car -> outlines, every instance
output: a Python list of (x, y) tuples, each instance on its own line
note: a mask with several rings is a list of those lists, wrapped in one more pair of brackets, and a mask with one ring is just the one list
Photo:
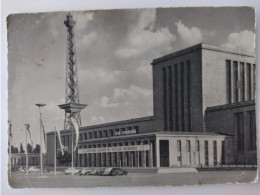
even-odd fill
[(102, 175), (110, 175), (114, 176), (119, 175), (126, 175), (129, 173), (127, 171), (120, 168), (116, 168), (111, 167), (107, 168), (106, 168), (103, 173)]
[(66, 175), (67, 174), (77, 174), (81, 171), (79, 169), (73, 168), (71, 167), (69, 168), (64, 171)]
[(92, 170), (89, 168), (83, 168), (79, 173), (79, 175), (85, 175), (89, 174)]
[(102, 175), (105, 169), (103, 168), (96, 168), (90, 172), (89, 175)]
[(35, 173), (40, 172), (40, 169), (36, 167), (30, 167), (28, 170), (29, 173)]

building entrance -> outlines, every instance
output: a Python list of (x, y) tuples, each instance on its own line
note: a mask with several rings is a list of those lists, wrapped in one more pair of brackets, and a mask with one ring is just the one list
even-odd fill
[(167, 140), (160, 140), (160, 167), (169, 167), (169, 141)]

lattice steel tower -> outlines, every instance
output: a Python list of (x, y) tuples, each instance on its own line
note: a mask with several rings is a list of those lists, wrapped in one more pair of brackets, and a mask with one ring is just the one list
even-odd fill
[(80, 127), (81, 125), (81, 121), (80, 110), (86, 107), (86, 105), (80, 104), (79, 101), (79, 96), (78, 77), (77, 72), (76, 53), (74, 35), (74, 29), (73, 29), (76, 23), (73, 19), (72, 15), (70, 13), (67, 15), (67, 19), (63, 22), (67, 28), (67, 47), (66, 68), (66, 91), (65, 104), (61, 105), (60, 104), (60, 108), (65, 110), (64, 130), (69, 129), (73, 129), (73, 125), (71, 121), (70, 116), (73, 115)]

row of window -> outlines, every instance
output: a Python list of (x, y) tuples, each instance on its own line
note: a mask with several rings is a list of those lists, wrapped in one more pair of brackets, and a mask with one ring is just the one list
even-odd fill
[(242, 62), (227, 60), (226, 61), (226, 74), (227, 81), (226, 79), (227, 99), (227, 103), (233, 103), (252, 100), (254, 99), (255, 89), (255, 68), (256, 68), (255, 64), (253, 64)]
[[(208, 142), (206, 139), (204, 142), (204, 151), (205, 161), (205, 165), (208, 165), (209, 163), (209, 153)], [(213, 143), (213, 158), (214, 164), (217, 164), (217, 141), (214, 140)], [(224, 165), (225, 162), (225, 154), (224, 141), (222, 141), (222, 158), (221, 160)], [(191, 152), (191, 147), (190, 140), (186, 140), (186, 150), (187, 152)], [(196, 140), (195, 143), (195, 151), (200, 151), (200, 144), (199, 140)], [(177, 140), (177, 149), (181, 154), (181, 140)], [(179, 161), (181, 160), (181, 156), (178, 156), (177, 159)]]
[(191, 131), (190, 96), (190, 60), (165, 67), (162, 68), (162, 75), (163, 103), (164, 130), (168, 131)]
[[(96, 131), (90, 132), (80, 133), (79, 135), (79, 139), (80, 141), (85, 140), (100, 138), (108, 138), (113, 136), (124, 135), (130, 134), (139, 133), (139, 126), (130, 126), (128, 127), (118, 128), (107, 130)], [(68, 143), (64, 145), (68, 145), (70, 140), (69, 137), (71, 135), (64, 135), (62, 139), (63, 143)]]
[[(247, 115), (249, 118), (249, 126), (244, 129), (244, 114), (245, 113), (241, 112), (235, 114), (236, 125), (237, 143), (237, 150), (240, 151), (245, 149), (245, 142), (248, 142), (248, 149), (251, 150), (255, 150), (256, 148), (256, 126), (255, 111), (253, 110), (254, 111), (249, 111), (248, 110)], [(245, 136), (245, 130), (248, 131), (249, 129), (249, 137), (246, 141)]]

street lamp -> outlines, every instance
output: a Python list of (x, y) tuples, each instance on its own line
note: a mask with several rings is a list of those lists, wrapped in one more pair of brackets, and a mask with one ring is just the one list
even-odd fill
[(38, 103), (40, 104), (34, 104), (39, 107), (40, 121), (40, 174), (41, 176), (43, 171), (42, 170), (42, 122), (41, 115), (42, 115), (41, 111), (41, 107), (46, 106), (46, 104), (42, 104)]

